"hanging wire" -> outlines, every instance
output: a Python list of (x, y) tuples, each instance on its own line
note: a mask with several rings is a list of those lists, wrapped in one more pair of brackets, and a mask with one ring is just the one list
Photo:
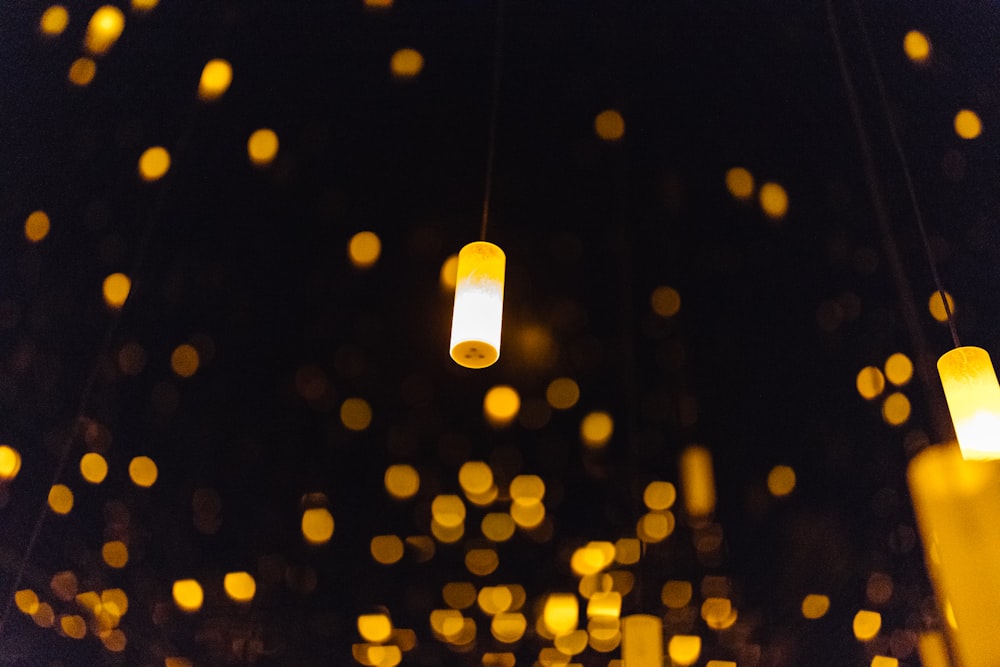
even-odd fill
[(498, 0), (495, 33), (495, 44), (491, 94), (492, 98), (489, 126), (489, 137), (484, 194), (480, 235), (480, 240), (485, 241), (487, 231), (490, 201), (492, 188), (493, 167), (495, 156), (496, 132), (501, 74), (503, 27), (503, 0)]

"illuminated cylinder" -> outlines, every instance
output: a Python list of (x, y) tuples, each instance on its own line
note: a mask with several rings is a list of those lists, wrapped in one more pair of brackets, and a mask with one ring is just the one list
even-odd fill
[(962, 456), (966, 459), (1000, 459), (1000, 386), (989, 355), (985, 350), (977, 347), (965, 346), (954, 349), (941, 356), (937, 364), (940, 377)]
[(682, 453), (680, 461), (680, 479), (685, 508), (690, 517), (696, 519), (709, 517), (714, 511), (716, 500), (715, 484), (711, 454), (707, 448), (697, 445), (690, 445)]
[(484, 241), (469, 243), (459, 252), (450, 348), (452, 357), (457, 364), (470, 368), (484, 368), (496, 362), (499, 356), (505, 270), (505, 254), (498, 246)]
[(1000, 644), (997, 640), (997, 620), (1000, 616), (1000, 531), (1000, 461), (965, 461), (954, 444), (929, 447), (913, 458), (908, 469), (908, 481), (925, 553), (925, 559), (945, 624), (962, 667), (983, 667), (1000, 665)]
[(622, 619), (622, 657), (623, 667), (660, 667), (664, 664), (662, 620), (657, 616), (642, 614), (628, 615)]

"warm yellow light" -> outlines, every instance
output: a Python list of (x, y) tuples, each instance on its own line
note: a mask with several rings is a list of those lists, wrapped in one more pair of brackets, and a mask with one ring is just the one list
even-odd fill
[(461, 526), (465, 520), (466, 512), (466, 508), (460, 497), (456, 495), (441, 494), (435, 497), (431, 507), (433, 518), (442, 526), (448, 528), (455, 528)]
[(393, 0), (364, 0), (364, 4), (366, 8), (371, 9), (387, 9), (393, 7)]
[(791, 493), (794, 489), (796, 482), (796, 476), (794, 471), (791, 467), (783, 465), (779, 465), (772, 468), (767, 477), (767, 485), (771, 494), (777, 497), (785, 496)]
[(635, 538), (621, 538), (615, 542), (615, 559), (618, 563), (626, 565), (634, 564), (638, 562), (641, 556), (642, 547), (640, 541)]
[(223, 586), (226, 593), (232, 601), (243, 603), (251, 601), (255, 595), (256, 589), (256, 582), (252, 575), (244, 571), (230, 572), (225, 575), (223, 581)]
[(378, 236), (374, 233), (370, 231), (361, 231), (352, 236), (348, 245), (348, 255), (351, 262), (356, 268), (369, 268), (375, 265), (381, 253), (381, 242)]
[(645, 514), (637, 521), (636, 532), (638, 538), (642, 541), (648, 543), (654, 543), (659, 542), (665, 539), (673, 532), (676, 522), (673, 513), (668, 511), (660, 512), (649, 512)]
[(175, 603), (180, 610), (187, 612), (195, 612), (199, 610), (203, 604), (204, 596), (203, 590), (199, 582), (193, 578), (174, 581), (172, 588), (172, 595)]
[(7, 481), (15, 478), (20, 470), (22, 463), (22, 459), (20, 453), (14, 448), (5, 444), (0, 446), (0, 481)]
[(980, 117), (973, 111), (966, 109), (962, 109), (956, 115), (954, 119), (954, 129), (957, 135), (963, 139), (970, 140), (979, 137), (982, 131), (982, 123)]
[(387, 641), (391, 635), (393, 627), (390, 618), (385, 614), (367, 614), (358, 616), (357, 625), (360, 636), (369, 642), (380, 643)]
[(28, 589), (18, 590), (15, 594), (15, 604), (20, 611), (28, 615), (33, 615), (38, 611), (39, 605), (39, 599), (37, 595), (33, 590)]
[[(942, 301), (941, 291), (935, 290), (928, 299), (928, 308), (931, 315), (936, 321), (944, 323), (949, 321), (949, 311), (953, 317), (955, 314), (955, 303), (953, 298), (950, 293), (944, 290), (944, 298)], [(947, 311), (944, 305), (947, 304)]]
[(455, 290), (457, 281), (458, 258), (458, 254), (453, 254), (446, 258), (441, 267), (439, 276), (440, 286), (444, 291), (451, 292)]
[(746, 169), (742, 167), (733, 167), (726, 172), (725, 181), (727, 189), (733, 197), (742, 200), (747, 200), (752, 197), (755, 187), (754, 179), (751, 173)]
[(129, 604), (127, 594), (121, 589), (108, 589), (101, 592), (100, 599), (100, 604), (104, 610), (120, 618), (127, 612)]
[(492, 470), (489, 465), (482, 461), (468, 461), (461, 466), (458, 474), (459, 482), (463, 490), (468, 494), (476, 495), (485, 493), (493, 487), (494, 478)]
[[(523, 614), (516, 612), (512, 613), (502, 612), (493, 617), (491, 624), (491, 634), (499, 641), (505, 643), (513, 643), (519, 641), (523, 636), (527, 628), (527, 621)], [(513, 666), (515, 662), (512, 655), (510, 662), (500, 663), (495, 664), (508, 664)], [(486, 664), (484, 655), (484, 666)]]
[(147, 12), (155, 8), (158, 4), (159, 0), (131, 0), (131, 9), (135, 12), (140, 13)]
[(931, 44), (928, 38), (921, 32), (916, 30), (912, 30), (906, 33), (903, 43), (904, 52), (911, 61), (918, 64), (923, 64), (928, 60), (931, 54)]
[(588, 636), (586, 630), (576, 630), (567, 634), (559, 635), (554, 638), (554, 646), (562, 655), (571, 656), (577, 655), (587, 648)]
[(301, 521), (301, 531), (307, 542), (311, 544), (318, 545), (327, 543), (331, 538), (334, 532), (334, 518), (327, 508), (307, 508), (303, 513)]
[(701, 637), (694, 635), (674, 635), (670, 640), (668, 644), (668, 654), (675, 666), (686, 667), (695, 664), (700, 656), (701, 650)]
[(173, 657), (166, 657), (164, 660), (164, 667), (193, 667), (193, 663), (186, 658), (171, 656)]
[(899, 664), (898, 659), (891, 657), (877, 655), (873, 657), (869, 667), (898, 667)]
[(231, 64), (224, 59), (211, 59), (204, 67), (200, 79), (198, 89), (198, 98), (203, 101), (213, 101), (222, 97), (228, 89), (232, 81), (233, 73)]
[(595, 132), (600, 139), (607, 141), (617, 141), (621, 139), (625, 132), (625, 123), (621, 113), (613, 109), (601, 111), (595, 118), (594, 123), (594, 128)]
[(830, 605), (830, 600), (828, 596), (819, 594), (808, 594), (803, 599), (801, 605), (801, 612), (804, 618), (809, 619), (817, 619), (822, 617), (828, 612)]
[(372, 538), (370, 544), (370, 551), (374, 560), (384, 565), (394, 564), (403, 558), (404, 551), (404, 545), (401, 539), (395, 535), (379, 535)]
[(80, 615), (65, 615), (60, 618), (60, 627), (65, 635), (74, 639), (81, 639), (86, 635), (87, 627), (86, 621)]
[(257, 166), (265, 166), (271, 163), (277, 154), (279, 147), (279, 140), (277, 135), (273, 130), (266, 128), (262, 128), (253, 132), (250, 136), (247, 143), (247, 151), (251, 163)]
[(579, 399), (580, 393), (579, 386), (573, 379), (564, 377), (553, 380), (548, 386), (546, 390), (546, 400), (551, 407), (557, 409), (568, 409), (574, 406)]
[(119, 653), (125, 650), (127, 644), (127, 640), (126, 636), (122, 630), (116, 628), (109, 631), (103, 629), (99, 636), (105, 648), (112, 652)]
[(622, 662), (629, 667), (661, 667), (664, 663), (664, 656), (662, 619), (657, 616), (642, 614), (636, 614), (623, 617), (621, 625)]
[(856, 377), (856, 388), (860, 395), (866, 399), (870, 400), (875, 398), (881, 394), (885, 387), (885, 378), (880, 368), (873, 366), (868, 366), (859, 371)]
[(79, 87), (84, 87), (90, 84), (95, 77), (97, 67), (95, 61), (88, 57), (80, 57), (73, 61), (68, 71), (68, 78), (70, 82)]
[(738, 667), (737, 663), (733, 661), (721, 660), (710, 660), (706, 663), (705, 667)]
[(920, 635), (918, 642), (918, 651), (920, 662), (923, 667), (951, 667), (951, 662), (949, 656), (949, 652), (943, 634), (939, 632), (925, 632)]
[(758, 195), (760, 205), (766, 216), (774, 220), (779, 220), (787, 214), (789, 203), (788, 194), (780, 184), (768, 182), (763, 184), (760, 189)]
[(499, 359), (505, 273), (505, 255), (497, 245), (483, 241), (469, 243), (460, 250), (458, 263), (450, 347), (452, 359), (460, 365), (470, 368), (483, 368), (491, 365)]
[(571, 557), (570, 564), (572, 570), (578, 576), (596, 574), (612, 563), (615, 553), (614, 545), (610, 542), (604, 541), (593, 541), (575, 550)]
[(663, 481), (653, 481), (646, 486), (643, 493), (643, 502), (649, 510), (667, 510), (672, 506), (676, 499), (676, 489), (672, 483)]
[(24, 227), (24, 232), (26, 239), (32, 242), (38, 242), (44, 239), (50, 231), (50, 220), (47, 214), (43, 211), (33, 211), (27, 218)]
[(512, 592), (508, 586), (484, 586), (479, 592), (477, 596), (477, 602), (481, 610), (488, 615), (494, 615), (508, 611), (512, 608), (514, 600)]
[(484, 416), (489, 424), (497, 428), (506, 426), (512, 422), (519, 412), (521, 403), (519, 394), (514, 388), (507, 385), (498, 385), (491, 388), (486, 394), (483, 401)]
[(669, 580), (663, 586), (661, 592), (661, 599), (667, 608), (677, 609), (682, 608), (689, 604), (693, 594), (693, 588), (691, 583), (687, 581)]
[(951, 415), (962, 456), (967, 459), (1000, 459), (1000, 386), (989, 355), (983, 348), (964, 346), (952, 350), (941, 356), (937, 365), (948, 407)]
[(887, 359), (884, 367), (886, 379), (893, 384), (897, 386), (902, 386), (908, 383), (912, 377), (914, 368), (913, 364), (909, 357), (902, 353), (894, 353)]
[(856, 638), (862, 641), (868, 641), (874, 638), (878, 633), (881, 627), (881, 615), (877, 612), (865, 610), (860, 610), (855, 616), (853, 622), (853, 629)]
[(534, 475), (517, 475), (511, 482), (509, 491), (512, 499), (521, 504), (528, 505), (542, 502), (545, 492), (545, 484), (541, 477)]
[(714, 511), (716, 499), (714, 476), (711, 455), (708, 449), (697, 445), (687, 447), (683, 452), (680, 461), (680, 470), (681, 486), (686, 512), (693, 517), (704, 517), (709, 515)]
[(52, 511), (58, 514), (67, 514), (72, 510), (74, 499), (72, 492), (67, 486), (60, 484), (56, 484), (51, 487), (48, 497), (48, 504)]
[(395, 498), (401, 500), (413, 497), (419, 489), (420, 483), (420, 476), (413, 466), (406, 464), (395, 464), (389, 466), (386, 470), (384, 477), (384, 484), (388, 493)]
[(479, 548), (477, 549), (471, 549), (466, 553), (465, 560), (466, 567), (469, 572), (478, 576), (486, 576), (493, 573), (499, 565), (499, 557), (496, 551), (491, 548)]
[(579, 615), (579, 604), (576, 595), (567, 593), (552, 593), (546, 599), (543, 611), (543, 624), (550, 634), (557, 636), (574, 631), (577, 627)]
[(129, 465), (129, 475), (135, 485), (146, 488), (153, 486), (158, 476), (158, 469), (155, 463), (151, 458), (144, 456), (139, 456), (132, 459)]
[(39, 28), (42, 33), (49, 36), (55, 36), (61, 34), (67, 26), (69, 21), (69, 12), (64, 6), (56, 4), (51, 6), (44, 11), (39, 22)]
[(108, 566), (117, 569), (124, 568), (128, 562), (129, 556), (127, 547), (122, 541), (114, 540), (105, 543), (102, 548), (102, 558)]
[(410, 48), (402, 48), (393, 53), (390, 62), (390, 69), (393, 76), (400, 79), (407, 79), (415, 77), (422, 71), (424, 63), (423, 55), (417, 50)]
[(681, 307), (681, 298), (679, 293), (675, 288), (668, 286), (658, 286), (653, 291), (651, 295), (651, 307), (656, 314), (661, 317), (672, 317), (678, 313)]
[(52, 627), (54, 623), (55, 617), (54, 611), (49, 603), (41, 602), (38, 607), (37, 611), (32, 615), (32, 619), (39, 627), (48, 628)]
[(494, 542), (503, 542), (509, 540), (513, 535), (517, 526), (510, 514), (498, 512), (493, 512), (485, 515), (482, 520), (481, 525), (481, 531), (486, 538)]
[(595, 411), (587, 414), (581, 422), (580, 429), (580, 434), (581, 440), (585, 446), (592, 448), (600, 448), (605, 446), (609, 441), (613, 434), (614, 426), (614, 421), (609, 413), (602, 411)]
[(181, 344), (173, 350), (170, 361), (173, 372), (180, 377), (185, 378), (193, 376), (197, 371), (199, 366), (200, 360), (198, 352), (196, 348), (189, 344)]
[(154, 146), (145, 150), (140, 157), (138, 164), (138, 171), (141, 178), (145, 181), (150, 182), (158, 180), (164, 176), (169, 169), (171, 161), (169, 152), (163, 146)]
[(121, 308), (126, 301), (130, 293), (131, 283), (129, 277), (122, 273), (114, 273), (107, 276), (103, 282), (102, 288), (103, 296), (106, 304), (110, 307), (116, 309)]
[(84, 47), (91, 55), (101, 55), (109, 51), (119, 38), (124, 28), (125, 22), (124, 14), (117, 7), (110, 5), (104, 5), (96, 10), (89, 21), (86, 31), (84, 42)]
[(882, 415), (885, 422), (890, 425), (897, 426), (904, 424), (909, 418), (911, 411), (911, 405), (909, 400), (902, 392), (893, 392), (886, 397), (883, 403), (882, 410)]
[(368, 428), (372, 419), (372, 410), (370, 405), (365, 399), (354, 397), (345, 400), (342, 404), (340, 410), (340, 417), (344, 426), (350, 430), (355, 431), (362, 431)]

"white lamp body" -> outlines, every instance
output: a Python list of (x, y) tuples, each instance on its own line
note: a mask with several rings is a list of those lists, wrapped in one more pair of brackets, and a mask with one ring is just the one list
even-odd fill
[(962, 455), (964, 459), (983, 460), (1000, 458), (1000, 384), (988, 353), (979, 347), (964, 346), (953, 349), (940, 357), (937, 366)]

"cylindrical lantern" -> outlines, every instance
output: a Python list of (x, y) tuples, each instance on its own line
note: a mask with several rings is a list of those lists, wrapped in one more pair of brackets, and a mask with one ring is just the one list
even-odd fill
[(456, 363), (469, 368), (484, 368), (496, 362), (499, 356), (505, 271), (505, 254), (497, 245), (483, 241), (469, 243), (459, 252), (450, 348), (452, 357)]
[(951, 350), (940, 357), (937, 366), (962, 456), (966, 459), (1000, 459), (1000, 385), (989, 355), (986, 351), (978, 347), (964, 346)]
[(625, 667), (662, 667), (664, 662), (663, 647), (663, 625), (661, 617), (643, 614), (628, 615), (622, 619), (622, 661)]

